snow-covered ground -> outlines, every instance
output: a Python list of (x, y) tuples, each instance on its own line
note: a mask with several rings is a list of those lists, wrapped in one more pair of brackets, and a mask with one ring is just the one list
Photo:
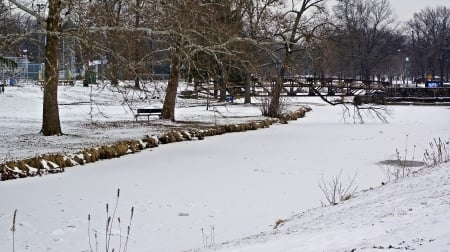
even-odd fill
[(315, 208), (293, 216), (285, 220), (284, 224), (276, 230), (267, 231), (263, 233), (217, 246), (213, 251), (266, 252), (277, 252), (354, 251), (406, 251), (441, 252), (450, 250), (450, 166), (448, 165), (424, 171), (419, 174), (399, 180), (376, 189), (358, 193), (354, 198), (332, 207)]
[[(267, 129), (222, 135), (195, 141), (165, 145), (120, 158), (71, 168), (60, 174), (0, 182), (0, 251), (32, 251), (105, 251), (106, 203), (111, 215), (118, 187), (121, 193), (110, 240), (111, 249), (123, 251), (131, 206), (134, 211), (127, 251), (181, 251), (193, 249), (232, 251), (376, 251), (389, 247), (427, 251), (450, 251), (450, 210), (449, 165), (426, 170), (413, 176), (380, 186), (388, 180), (380, 160), (395, 159), (396, 148), (409, 159), (420, 160), (430, 141), (439, 137), (449, 141), (450, 107), (416, 106), (390, 106), (389, 123), (383, 123), (373, 118), (366, 118), (365, 124), (356, 124), (343, 118), (342, 108), (327, 106), (314, 97), (303, 97), (291, 101), (292, 106), (309, 105), (313, 110), (303, 118), (285, 125), (274, 125)], [(41, 110), (40, 89), (36, 87), (9, 88), (0, 97), (1, 155), (5, 157), (23, 157), (47, 152), (72, 151), (83, 146), (132, 138), (138, 139), (147, 134), (156, 134), (176, 124), (155, 119), (148, 122), (135, 122), (130, 110), (122, 104), (122, 95), (105, 90), (90, 96), (91, 90), (80, 87), (61, 87), (60, 98), (62, 125), (66, 136), (46, 138), (39, 135)], [(261, 119), (258, 106), (239, 104), (215, 107), (211, 111), (194, 101), (180, 100), (176, 113), (178, 120), (199, 123), (222, 123)], [(332, 207), (320, 207), (325, 200), (318, 186), (319, 181), (336, 175), (342, 171), (342, 180), (355, 175), (359, 190), (374, 189), (358, 193), (348, 201)], [(11, 232), (14, 209), (17, 209), (15, 232)], [(287, 220), (274, 231), (275, 221)], [(116, 218), (121, 217), (120, 229)]]
[[(157, 84), (149, 86), (146, 93), (130, 89), (126, 91), (106, 85), (84, 87), (79, 83), (75, 86), (60, 86), (58, 98), (62, 128), (64, 135), (55, 137), (44, 137), (39, 134), (42, 122), (42, 91), (39, 86), (31, 85), (24, 85), (16, 87), (7, 86), (4, 94), (0, 94), (0, 136), (2, 140), (0, 151), (0, 156), (9, 159), (16, 159), (49, 153), (74, 152), (88, 146), (97, 146), (102, 144), (131, 139), (141, 139), (145, 135), (158, 135), (172, 127), (188, 127), (192, 124), (200, 124), (211, 125), (262, 119), (260, 110), (258, 106), (211, 106), (206, 110), (206, 102), (193, 100), (178, 99), (179, 107), (176, 112), (177, 120), (186, 122), (175, 125), (170, 122), (158, 120), (155, 115), (148, 122), (146, 117), (140, 117), (138, 123), (134, 119), (133, 112), (136, 108), (150, 106), (161, 107), (162, 91), (156, 92), (152, 90), (162, 90)], [(146, 95), (158, 99), (144, 99)]]

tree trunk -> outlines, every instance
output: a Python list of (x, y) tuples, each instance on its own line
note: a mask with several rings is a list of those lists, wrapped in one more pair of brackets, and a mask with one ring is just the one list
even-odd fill
[(221, 75), (218, 80), (219, 92), (219, 102), (223, 102), (226, 101), (226, 77), (225, 75)]
[[(139, 48), (140, 50), (139, 35), (140, 34), (135, 34), (135, 43), (134, 54), (135, 72), (136, 76), (135, 77), (135, 87), (136, 89), (140, 89), (140, 79), (139, 75), (141, 72), (139, 61), (140, 53)], [(135, 20), (135, 28), (139, 28), (140, 26), (140, 18), (139, 11), (136, 11)], [(141, 2), (140, 0), (136, 0), (136, 9), (139, 10), (140, 5), (141, 7)]]
[(108, 68), (109, 74), (108, 78), (110, 78), (111, 84), (115, 86), (116, 86), (119, 84), (119, 80), (118, 75), (119, 67), (117, 59), (113, 56), (112, 56), (108, 64), (109, 66), (109, 70)]
[(136, 72), (135, 83), (134, 85), (136, 89), (140, 89), (140, 81), (139, 76)]
[(61, 8), (61, 0), (49, 0), (49, 11), (47, 21), (47, 40), (45, 56), (46, 57), (45, 64), (45, 79), (44, 86), (43, 109), (43, 120), (41, 132), (44, 136), (58, 135), (62, 134), (60, 123), (58, 104), (57, 96), (58, 90), (58, 58), (59, 38), (57, 34), (59, 26), (59, 19)]
[(277, 79), (276, 83), (272, 90), (272, 93), (270, 97), (270, 102), (268, 107), (267, 116), (271, 117), (276, 118), (280, 115), (280, 105), (281, 107), (280, 100), (281, 93), (283, 82), (283, 78), (285, 77), (278, 76)]
[(268, 107), (267, 116), (275, 118), (279, 117), (281, 108), (280, 98), (282, 89), (283, 89), (283, 83), (284, 77), (286, 70), (286, 66), (284, 63), (288, 62), (286, 58), (280, 69), (275, 86), (273, 88), (272, 93), (270, 98), (270, 102)]
[(250, 104), (251, 102), (251, 94), (250, 90), (251, 86), (251, 77), (249, 73), (247, 71), (245, 74), (245, 87), (244, 85), (245, 92), (244, 103), (246, 104)]
[(175, 122), (175, 114), (176, 98), (179, 80), (180, 62), (181, 64), (180, 55), (180, 49), (177, 48), (172, 54), (170, 72), (169, 80), (168, 84), (165, 98), (162, 110), (161, 119), (169, 119)]

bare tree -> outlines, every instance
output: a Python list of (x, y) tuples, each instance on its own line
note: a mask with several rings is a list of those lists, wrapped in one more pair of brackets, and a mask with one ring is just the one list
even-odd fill
[(399, 42), (394, 39), (399, 38), (392, 35), (396, 27), (394, 21), (391, 7), (388, 0), (342, 0), (334, 7), (336, 23), (338, 29), (335, 39), (337, 42), (337, 50), (339, 50), (343, 59), (349, 62), (351, 74), (349, 74), (352, 79), (359, 75), (361, 79), (370, 80), (373, 71), (385, 58), (391, 56), (397, 49), (395, 45)]
[(176, 97), (179, 83), (180, 69), (182, 62), (182, 57), (185, 52), (186, 46), (189, 41), (187, 31), (191, 27), (193, 20), (191, 15), (191, 11), (196, 9), (195, 8), (196, 1), (189, 2), (183, 1), (172, 1), (170, 6), (163, 4), (163, 7), (159, 10), (161, 13), (159, 21), (163, 21), (162, 25), (160, 29), (170, 31), (170, 35), (168, 37), (164, 37), (163, 40), (166, 44), (169, 50), (170, 68), (169, 80), (168, 83), (161, 116), (164, 119), (175, 120), (175, 113)]
[(247, 50), (248, 57), (252, 59), (250, 64), (245, 67), (245, 103), (251, 103), (250, 91), (251, 73), (252, 71), (256, 77), (259, 75), (258, 70), (262, 68), (262, 70), (266, 64), (262, 63), (268, 60), (270, 61), (277, 57), (273, 57), (269, 50), (264, 50), (264, 44), (272, 44), (272, 39), (271, 28), (275, 18), (276, 20), (275, 11), (279, 6), (283, 6), (283, 0), (250, 0), (244, 1), (243, 8), (243, 34), (256, 42), (261, 46), (251, 48), (254, 50)]
[(275, 86), (272, 90), (270, 101), (266, 116), (277, 117), (281, 114), (280, 98), (283, 87), (284, 77), (292, 65), (292, 61), (294, 54), (298, 53), (301, 48), (303, 42), (313, 35), (316, 30), (321, 24), (312, 25), (315, 18), (325, 10), (323, 6), (324, 0), (304, 0), (299, 2), (298, 6), (293, 3), (291, 10), (279, 14), (277, 22), (279, 24), (274, 34), (274, 37), (280, 46), (280, 47), (275, 50), (281, 50), (282, 52), (278, 74)]
[(15, 12), (15, 8), (8, 8), (3, 0), (0, 4), (0, 37), (1, 35), (0, 44), (0, 49), (3, 56), (11, 56), (15, 55), (21, 46), (22, 42), (26, 40), (26, 36), (24, 36), (26, 28), (26, 23), (29, 22), (22, 17), (24, 17), (23, 13)]
[(64, 8), (62, 0), (48, 0), (48, 14), (46, 22), (46, 32), (47, 34), (45, 50), (45, 70), (44, 81), (43, 116), (43, 120), (41, 132), (46, 136), (63, 134), (62, 133), (59, 115), (58, 100), (58, 62), (59, 36), (62, 10)]
[[(127, 16), (124, 15), (122, 10), (127, 2), (127, 14), (137, 12), (131, 12), (139, 7), (131, 7), (139, 3), (132, 4), (132, 3), (119, 0), (114, 0), (98, 2), (94, 1), (87, 2), (81, 1), (76, 2), (59, 0), (49, 0), (47, 10), (34, 10), (28, 3), (16, 0), (11, 0), (10, 3), (25, 13), (37, 19), (45, 28), (46, 43), (45, 50), (45, 72), (43, 89), (44, 89), (42, 134), (47, 136), (62, 134), (61, 126), (59, 116), (57, 93), (58, 87), (58, 57), (61, 39), (68, 37), (75, 39), (81, 52), (92, 52), (100, 57), (109, 56), (111, 65), (110, 74), (113, 84), (118, 82), (118, 74), (122, 72), (118, 69), (129, 69), (133, 67), (127, 67), (119, 68), (119, 63), (126, 64), (128, 59), (132, 58), (133, 52), (136, 56), (136, 49), (128, 46), (128, 50), (122, 45), (131, 45), (128, 43), (122, 43), (129, 41), (130, 33), (139, 31), (140, 27), (122, 27), (120, 21), (127, 21)], [(90, 56), (82, 60), (86, 62), (93, 59), (97, 56)], [(97, 15), (90, 15), (94, 9), (101, 12)]]
[[(86, 5), (86, 12), (80, 14), (82, 18), (80, 19), (79, 28), (89, 30), (83, 37), (73, 34), (74, 36), (78, 36), (80, 42), (84, 44), (89, 49), (93, 49), (94, 54), (90, 56), (87, 60), (92, 60), (96, 59), (105, 60), (108, 62), (106, 69), (103, 69), (103, 77), (109, 79), (113, 85), (117, 85), (122, 74), (126, 68), (124, 62), (126, 58), (124, 54), (126, 50), (127, 41), (135, 41), (130, 38), (130, 34), (126, 32), (129, 25), (125, 21), (125, 16), (124, 12), (126, 1), (120, 0), (111, 0), (101, 1), (95, 0)], [(122, 27), (126, 29), (108, 29), (102, 31), (94, 27)], [(80, 31), (74, 31), (77, 33)]]
[(60, 25), (62, 20), (63, 10), (67, 8), (66, 3), (60, 0), (48, 0), (48, 11), (46, 19), (37, 12), (26, 6), (26, 4), (15, 0), (8, 0), (10, 2), (22, 11), (38, 19), (41, 23), (45, 24), (46, 36), (47, 36), (45, 50), (45, 67), (46, 69), (44, 79), (43, 119), (42, 124), (41, 133), (46, 136), (62, 134), (61, 126), (60, 122), (57, 96), (58, 78), (58, 57)]
[[(200, 72), (206, 71), (208, 76), (213, 76), (218, 84), (220, 92), (220, 99), (225, 101), (225, 95), (229, 74), (232, 70), (246, 64), (246, 59), (245, 54), (247, 47), (244, 45), (253, 45), (257, 43), (253, 40), (241, 36), (242, 26), (242, 14), (241, 1), (236, 0), (218, 1), (209, 1), (171, 2), (171, 9), (164, 9), (165, 12), (170, 11), (170, 15), (165, 14), (165, 26), (159, 29), (170, 31), (170, 36), (166, 36), (162, 39), (167, 45), (170, 50), (171, 56), (171, 71), (166, 96), (164, 102), (162, 118), (166, 119), (175, 120), (174, 113), (180, 68), (182, 65), (186, 68)], [(205, 60), (209, 66), (197, 61), (197, 59)]]
[(430, 74), (434, 77), (438, 73), (443, 80), (446, 70), (447, 78), (449, 74), (450, 42), (450, 8), (443, 6), (439, 6), (434, 8), (426, 8), (415, 14), (408, 24), (411, 33), (413, 57), (415, 65), (413, 65), (415, 73), (425, 77), (426, 74)]

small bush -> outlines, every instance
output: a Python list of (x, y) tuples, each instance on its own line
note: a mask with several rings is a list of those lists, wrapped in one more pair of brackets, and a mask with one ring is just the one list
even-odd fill
[(60, 154), (56, 154), (58, 155), (45, 155), (41, 158), (46, 160), (51, 162), (56, 164), (60, 167), (63, 168), (67, 165), (64, 164), (66, 164), (64, 156)]
[(189, 132), (185, 131), (182, 131), (180, 132), (183, 138), (183, 139), (188, 141), (192, 140), (191, 134)]
[(169, 135), (168, 133), (165, 133), (161, 135), (158, 139), (158, 140), (161, 144), (165, 144), (173, 142), (172, 141), (172, 140)]
[(116, 144), (115, 144), (111, 146), (112, 148), (115, 152), (115, 157), (119, 157), (128, 154), (129, 150), (129, 146), (127, 142), (121, 142)]
[(129, 150), (133, 153), (137, 152), (143, 149), (139, 141), (133, 140), (128, 142)]
[(357, 173), (352, 177), (349, 177), (347, 183), (343, 183), (341, 178), (342, 170), (341, 170), (338, 175), (329, 179), (330, 180), (325, 180), (323, 176), (319, 182), (319, 187), (326, 199), (329, 205), (335, 205), (342, 201), (350, 199), (357, 189), (357, 187), (355, 184)]
[(67, 158), (65, 158), (64, 161), (64, 167), (70, 167), (74, 166), (74, 164), (71, 159)]
[(159, 143), (158, 139), (154, 137), (150, 136), (147, 136), (142, 140), (145, 144), (146, 142), (145, 148), (153, 148), (158, 147)]
[(44, 169), (44, 167), (42, 163), (41, 162), (39, 157), (35, 157), (33, 158), (24, 160), (26, 164), (27, 164), (31, 167), (33, 167), (37, 169)]
[(171, 132), (173, 139), (176, 141), (174, 142), (179, 142), (184, 141), (183, 135), (182, 135), (180, 131), (173, 131)]
[(116, 152), (114, 148), (113, 147), (105, 146), (101, 146), (99, 150), (100, 154), (100, 159), (111, 159), (115, 157), (116, 157)]
[(19, 169), (25, 172), (26, 172), (27, 176), (28, 175), (30, 174), (30, 170), (29, 169), (26, 165), (25, 161), (21, 160), (22, 161), (17, 161), (16, 164), (18, 168)]
[(84, 165), (85, 163), (85, 159), (80, 158), (78, 155), (75, 155), (73, 158), (73, 160), (77, 163), (81, 165)]
[(444, 141), (440, 138), (436, 139), (432, 139), (434, 140), (429, 143), (431, 149), (426, 149), (423, 160), (426, 165), (430, 167), (434, 167), (441, 164), (446, 163), (450, 161), (449, 142), (450, 141)]

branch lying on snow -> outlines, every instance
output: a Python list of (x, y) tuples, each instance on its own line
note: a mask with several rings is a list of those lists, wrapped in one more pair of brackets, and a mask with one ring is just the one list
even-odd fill
[(353, 101), (346, 100), (343, 98), (338, 100), (336, 99), (332, 101), (318, 91), (314, 88), (312, 88), (315, 94), (316, 94), (324, 101), (328, 104), (334, 106), (338, 105), (342, 105), (344, 109), (343, 114), (344, 120), (346, 115), (351, 118), (351, 107), (353, 107), (353, 117), (354, 121), (358, 119), (360, 123), (364, 123), (364, 115), (379, 119), (381, 122), (386, 123), (388, 122), (387, 117), (389, 116), (389, 112), (386, 107), (381, 105), (371, 104), (362, 105), (358, 104)]

